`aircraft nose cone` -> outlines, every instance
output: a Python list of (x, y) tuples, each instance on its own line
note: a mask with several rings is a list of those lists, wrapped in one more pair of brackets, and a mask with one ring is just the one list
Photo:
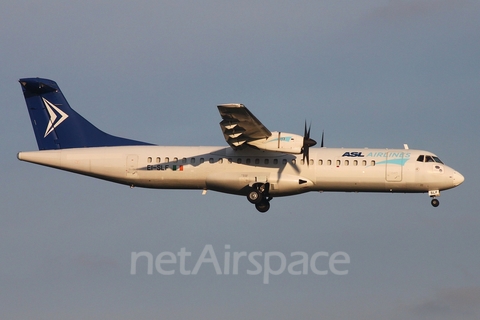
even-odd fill
[(454, 172), (453, 179), (454, 186), (457, 186), (463, 183), (465, 179), (463, 175), (458, 172)]

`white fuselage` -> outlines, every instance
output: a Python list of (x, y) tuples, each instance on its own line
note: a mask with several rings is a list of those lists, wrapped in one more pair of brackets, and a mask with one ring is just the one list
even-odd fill
[(26, 152), (20, 152), (17, 157), (21, 160), (94, 177), (131, 186), (165, 189), (202, 189), (242, 195), (246, 194), (251, 186), (257, 183), (269, 183), (270, 187), (269, 193), (272, 197), (292, 195), (310, 191), (387, 192), (426, 192), (452, 188), (463, 182), (463, 176), (441, 162), (417, 162), (418, 155), (434, 155), (428, 151), (404, 149), (310, 148), (310, 163), (304, 163), (302, 155), (287, 154), (257, 150), (249, 147), (236, 151), (229, 147), (131, 146), (119, 147), (95, 147)]

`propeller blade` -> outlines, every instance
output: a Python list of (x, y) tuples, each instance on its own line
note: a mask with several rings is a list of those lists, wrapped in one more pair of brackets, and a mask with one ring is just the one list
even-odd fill
[(303, 144), (302, 149), (303, 157), (303, 161), (305, 164), (305, 158), (307, 162), (307, 166), (309, 166), (309, 148), (316, 145), (317, 143), (316, 141), (310, 138), (311, 123), (309, 126), (307, 131), (307, 124), (305, 119), (304, 136)]
[(324, 146), (324, 130), (322, 132), (321, 145), (322, 149)]
[(306, 160), (307, 162), (307, 166), (309, 166), (309, 152), (308, 148), (306, 148), (303, 153), (303, 163), (305, 163), (305, 159), (308, 159)]

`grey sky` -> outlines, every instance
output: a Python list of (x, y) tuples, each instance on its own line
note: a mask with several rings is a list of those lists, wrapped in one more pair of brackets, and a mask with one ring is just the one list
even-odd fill
[[(474, 192), (479, 186), (478, 120), (480, 115), (480, 4), (476, 1), (361, 1), (251, 1), (228, 3), (223, 1), (189, 2), (137, 1), (129, 3), (114, 1), (17, 1), (0, 4), (0, 99), (5, 113), (0, 119), (3, 170), (0, 221), (0, 319), (83, 319), (87, 318), (240, 319), (477, 319), (480, 315), (480, 220)], [(328, 147), (409, 147), (432, 151), (467, 178), (461, 187), (442, 193), (439, 208), (432, 208), (427, 194), (311, 194), (274, 199), (269, 213), (261, 216), (244, 198), (210, 192), (135, 189), (17, 161), (16, 152), (37, 149), (18, 79), (37, 76), (56, 80), (73, 108), (105, 132), (164, 145), (226, 145), (219, 127), (218, 103), (242, 102), (270, 129), (302, 134), (304, 120), (312, 121), (312, 137), (318, 139), (324, 129)], [(130, 252), (147, 251), (155, 255), (165, 251), (177, 252), (183, 247), (192, 252), (192, 262), (209, 243), (222, 258), (227, 244), (231, 251), (292, 252), (345, 251), (351, 256), (348, 276), (288, 275), (272, 276), (268, 285), (262, 283), (262, 275), (217, 275), (208, 265), (195, 276), (130, 274)]]

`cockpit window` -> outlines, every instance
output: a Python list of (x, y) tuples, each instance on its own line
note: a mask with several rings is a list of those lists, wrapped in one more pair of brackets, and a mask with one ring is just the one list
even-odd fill
[(435, 162), (443, 164), (443, 163), (438, 157), (434, 156), (433, 157), (435, 161)]
[(418, 162), (435, 162), (443, 164), (443, 163), (437, 156), (423, 155), (419, 155), (417, 159)]

